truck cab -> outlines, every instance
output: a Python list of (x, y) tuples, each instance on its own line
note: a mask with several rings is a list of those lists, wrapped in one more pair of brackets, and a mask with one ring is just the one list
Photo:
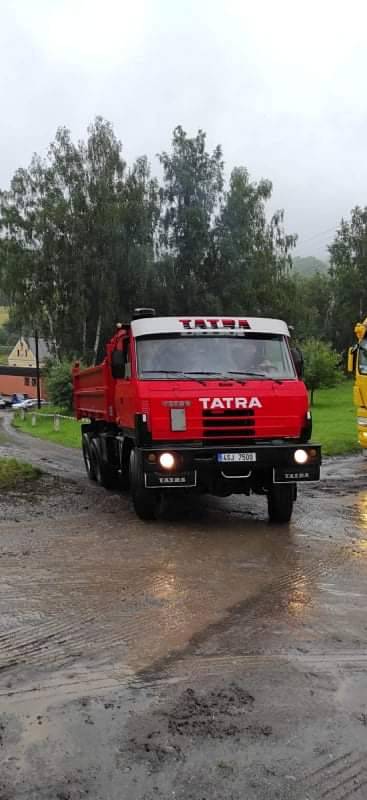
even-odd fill
[(155, 518), (163, 494), (187, 491), (226, 496), (234, 493), (261, 494), (267, 497), (269, 518), (277, 522), (289, 522), (299, 482), (319, 480), (321, 458), (320, 445), (310, 444), (311, 424), (307, 390), (296, 371), (289, 342), (289, 331), (284, 321), (265, 318), (213, 317), (157, 317), (145, 310), (136, 314), (129, 324), (121, 325), (107, 346), (105, 360), (101, 366), (81, 371), (77, 365), (73, 373), (75, 410), (78, 418), (88, 418), (89, 422), (83, 424), (83, 451), (89, 476), (107, 485), (118, 480), (130, 485), (135, 511), (144, 519)]

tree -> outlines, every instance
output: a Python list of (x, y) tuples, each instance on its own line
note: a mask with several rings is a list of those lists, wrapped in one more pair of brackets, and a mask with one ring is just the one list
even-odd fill
[(163, 152), (158, 156), (163, 169), (163, 186), (160, 193), (162, 201), (159, 248), (164, 296), (169, 309), (182, 313), (200, 313), (206, 303), (208, 288), (208, 276), (211, 272), (212, 240), (212, 230), (215, 213), (219, 207), (223, 185), (223, 164), (221, 147), (217, 146), (211, 154), (206, 151), (206, 135), (201, 129), (194, 138), (189, 138), (180, 125), (173, 130), (172, 153)]
[(0, 225), (6, 257), (1, 260), (2, 285), (15, 308), (20, 327), (37, 325), (43, 337), (52, 343), (56, 357), (60, 359), (77, 354), (94, 363), (101, 353), (101, 338), (107, 336), (119, 316), (119, 305), (128, 306), (132, 288), (143, 287), (146, 262), (153, 259), (154, 216), (158, 209), (158, 195), (156, 183), (150, 179), (146, 160), (141, 159), (128, 171), (121, 155), (121, 144), (116, 137), (110, 124), (98, 116), (88, 130), (88, 140), (75, 145), (68, 130), (64, 128), (59, 129), (45, 159), (35, 155), (28, 170), (18, 170), (12, 179), (10, 191), (0, 194)]
[(330, 340), (332, 332), (331, 321), (333, 294), (332, 296), (332, 281), (329, 276), (317, 273), (309, 278), (296, 273), (282, 276), (279, 281), (279, 299), (278, 314), (293, 326), (295, 334), (300, 342), (309, 338), (318, 338)]
[(296, 289), (290, 282), (291, 251), (296, 238), (285, 234), (283, 212), (277, 212), (268, 220), (266, 205), (271, 197), (272, 186), (269, 181), (252, 182), (245, 167), (235, 167), (225, 192), (222, 152), (219, 145), (209, 152), (203, 130), (191, 138), (180, 126), (174, 129), (170, 152), (162, 152), (159, 157), (163, 170), (162, 186), (152, 177), (148, 160), (143, 156), (128, 168), (122, 156), (122, 147), (109, 122), (98, 116), (88, 130), (86, 141), (73, 142), (69, 130), (60, 127), (44, 159), (35, 154), (28, 168), (16, 170), (9, 190), (0, 192), (0, 288), (11, 304), (11, 329), (31, 335), (37, 326), (41, 335), (51, 343), (56, 359), (62, 361), (77, 357), (94, 364), (102, 355), (104, 342), (110, 336), (116, 322), (126, 319), (136, 305), (155, 305), (160, 313), (274, 314), (282, 315), (285, 308), (293, 309), (292, 298)]
[(216, 267), (213, 271), (212, 284), (215, 288), (213, 294), (221, 296), (224, 311), (235, 313), (267, 314), (278, 308), (282, 298), (281, 280), (288, 271), (291, 265), (289, 254), (295, 242), (295, 237), (285, 235), (283, 224), (283, 212), (276, 212), (268, 223), (265, 203), (271, 198), (272, 186), (271, 181), (263, 180), (258, 183), (251, 182), (248, 171), (242, 167), (236, 167), (231, 174), (229, 189), (225, 196), (216, 226), (215, 241), (218, 254)]
[(367, 208), (356, 207), (352, 210), (350, 221), (342, 220), (338, 229), (333, 244), (329, 247), (330, 257), (330, 272), (333, 283), (333, 289), (334, 297), (332, 319), (333, 331), (333, 344), (340, 350), (345, 350), (351, 342), (354, 323), (364, 318), (367, 314)]
[(305, 382), (311, 394), (311, 406), (313, 405), (314, 399), (314, 393), (317, 389), (335, 386), (340, 378), (340, 373), (338, 370), (338, 366), (340, 359), (339, 355), (327, 343), (315, 338), (311, 338), (303, 343), (302, 348), (305, 370)]
[(66, 411), (71, 411), (73, 403), (72, 397), (73, 395), (72, 376), (72, 363), (65, 361), (55, 364), (49, 363), (46, 372), (46, 383), (48, 396), (52, 404)]

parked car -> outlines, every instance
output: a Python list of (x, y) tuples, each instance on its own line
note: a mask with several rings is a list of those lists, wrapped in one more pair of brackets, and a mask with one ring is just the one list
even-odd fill
[[(32, 398), (28, 398), (12, 404), (12, 409), (16, 410), (19, 409), (23, 409), (27, 410), (32, 408), (36, 408), (38, 406), (38, 402), (37, 399)], [(41, 406), (42, 406), (48, 403), (44, 400), (40, 400)]]
[(0, 410), (3, 409), (5, 409), (7, 407), (8, 403), (2, 396), (1, 394), (0, 396)]
[(22, 409), (26, 409), (34, 407), (37, 403), (38, 402), (31, 399), (25, 399), (12, 403), (12, 409), (15, 410)]
[(10, 399), (10, 405), (13, 406), (18, 403), (20, 403), (28, 399), (28, 396), (27, 396), (23, 394), (13, 393)]

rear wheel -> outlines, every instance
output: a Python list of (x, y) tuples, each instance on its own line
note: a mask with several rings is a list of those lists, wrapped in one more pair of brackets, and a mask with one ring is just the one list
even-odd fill
[(144, 485), (144, 472), (140, 453), (133, 449), (130, 454), (130, 466), (129, 470), (131, 495), (135, 512), (140, 519), (147, 521), (156, 519), (157, 515), (159, 500), (159, 494), (153, 489), (146, 489)]
[(91, 441), (89, 436), (84, 433), (82, 437), (82, 448), (83, 456), (87, 474), (89, 479), (93, 481), (97, 480), (94, 464), (92, 459), (91, 446)]
[(118, 485), (118, 472), (116, 468), (112, 467), (102, 459), (96, 440), (92, 440), (90, 444), (91, 462), (95, 475), (95, 479), (98, 483), (98, 484), (107, 489), (116, 489)]
[(268, 495), (268, 513), (270, 522), (281, 524), (285, 524), (289, 522), (291, 518), (293, 509), (293, 505), (295, 497), (295, 487), (291, 484), (285, 484), (283, 485), (273, 485), (270, 489)]

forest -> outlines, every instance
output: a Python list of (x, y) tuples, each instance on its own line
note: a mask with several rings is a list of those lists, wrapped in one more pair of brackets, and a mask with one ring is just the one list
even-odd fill
[(179, 126), (173, 130), (170, 151), (157, 154), (159, 179), (145, 155), (128, 165), (123, 156), (123, 149), (111, 123), (98, 116), (89, 127), (85, 140), (74, 142), (68, 128), (60, 127), (44, 158), (35, 153), (28, 168), (17, 168), (9, 187), (0, 191), (0, 304), (11, 307), (7, 333), (33, 332), (35, 327), (50, 344), (57, 360), (80, 358), (86, 363), (94, 363), (102, 355), (104, 344), (117, 322), (129, 319), (134, 306), (154, 306), (159, 314), (240, 314), (282, 317), (293, 327), (297, 340), (319, 338), (342, 354), (351, 342), (354, 322), (366, 313), (367, 208), (356, 207), (336, 227), (327, 264), (312, 259), (293, 259), (298, 232), (287, 232), (285, 210), (268, 213), (273, 184), (265, 178), (255, 183), (245, 165), (236, 166), (228, 177), (221, 145), (209, 152), (204, 130), (191, 137)]

